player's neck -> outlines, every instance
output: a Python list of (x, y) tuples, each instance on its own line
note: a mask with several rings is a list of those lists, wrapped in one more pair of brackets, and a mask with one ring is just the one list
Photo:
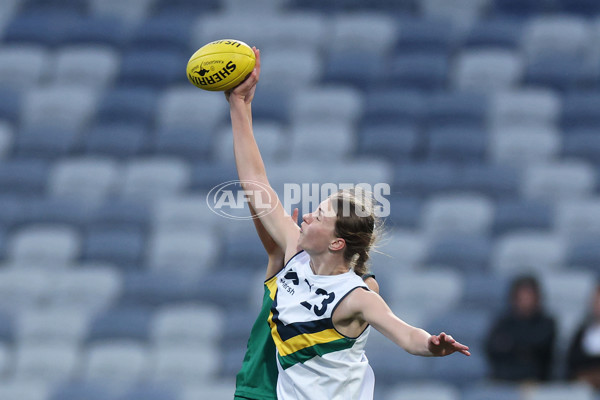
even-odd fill
[(335, 275), (342, 274), (348, 272), (348, 266), (344, 262), (343, 258), (335, 254), (323, 254), (319, 255), (310, 255), (310, 265), (312, 272), (316, 275)]

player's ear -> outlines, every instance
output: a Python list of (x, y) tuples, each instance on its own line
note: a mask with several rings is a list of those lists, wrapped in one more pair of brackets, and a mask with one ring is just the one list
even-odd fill
[(329, 250), (334, 251), (339, 251), (344, 249), (346, 244), (344, 239), (342, 238), (336, 238), (330, 242), (329, 249)]

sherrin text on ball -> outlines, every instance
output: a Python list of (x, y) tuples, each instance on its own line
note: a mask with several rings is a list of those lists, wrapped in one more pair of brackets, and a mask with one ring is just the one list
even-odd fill
[(255, 65), (255, 55), (251, 47), (242, 41), (231, 39), (224, 39), (211, 42), (202, 47), (193, 54), (187, 64), (187, 76), (189, 81), (196, 86), (202, 89), (212, 91), (225, 91), (233, 88), (240, 84), (253, 69)]

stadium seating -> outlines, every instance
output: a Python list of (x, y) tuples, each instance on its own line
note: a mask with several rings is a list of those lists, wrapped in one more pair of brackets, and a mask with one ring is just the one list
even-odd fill
[(558, 330), (556, 369), (559, 378), (570, 337), (585, 316), (600, 267), (599, 155), (600, 99), (600, 3), (595, 0), (254, 0), (0, 0), (0, 400), (231, 400), (249, 333), (262, 299), (266, 256), (245, 207), (214, 211), (207, 202), (208, 193), (219, 184), (237, 179), (228, 106), (221, 93), (200, 92), (186, 81), (185, 65), (191, 53), (209, 41), (233, 37), (262, 49), (261, 82), (253, 103), (254, 130), (270, 179), (287, 211), (312, 212), (320, 199), (304, 203), (291, 188), (308, 192), (308, 184), (381, 183), (389, 185), (386, 233), (370, 260), (384, 298), (403, 320), (431, 331), (447, 331), (471, 346), (473, 355), (436, 360), (409, 355), (373, 329), (366, 352), (377, 377), (375, 399), (498, 400), (592, 400), (599, 395), (587, 386), (553, 382), (527, 388), (490, 381), (483, 346), (490, 320), (506, 306), (510, 278), (529, 271), (541, 280), (546, 310), (556, 318)]

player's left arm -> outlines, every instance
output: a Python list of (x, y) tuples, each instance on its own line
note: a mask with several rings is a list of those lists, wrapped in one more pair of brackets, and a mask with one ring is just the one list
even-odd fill
[(443, 332), (438, 335), (432, 335), (420, 328), (414, 327), (397, 317), (382, 298), (378, 294), (371, 291), (358, 290), (351, 293), (347, 300), (348, 304), (347, 310), (357, 318), (365, 321), (406, 351), (414, 355), (427, 356), (445, 356), (457, 352), (470, 356), (469, 347), (458, 342), (451, 336)]

